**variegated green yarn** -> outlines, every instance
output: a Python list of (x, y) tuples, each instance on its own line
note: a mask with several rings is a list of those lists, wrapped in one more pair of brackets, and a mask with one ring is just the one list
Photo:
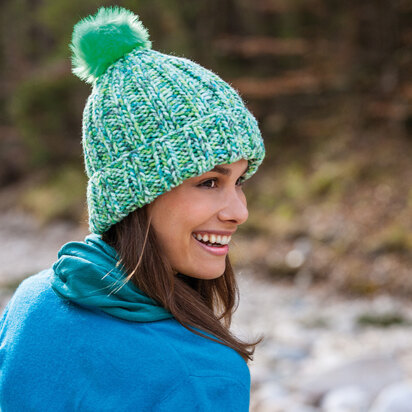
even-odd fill
[[(92, 233), (101, 234), (136, 209), (151, 202), (157, 197), (182, 183), (185, 179), (203, 174), (219, 164), (232, 163), (243, 158), (248, 160), (249, 166), (244, 179), (253, 176), (265, 155), (265, 148), (257, 122), (236, 91), (213, 72), (186, 58), (163, 54), (139, 43), (130, 52), (123, 54), (108, 66), (106, 70), (92, 80), (93, 88), (84, 108), (82, 138), (85, 166), (88, 178), (87, 197), (89, 216), (89, 228)], [(115, 13), (131, 13), (124, 9), (117, 8)], [(106, 17), (110, 15), (110, 9), (106, 9)], [(95, 47), (99, 47), (99, 41), (95, 41)]]

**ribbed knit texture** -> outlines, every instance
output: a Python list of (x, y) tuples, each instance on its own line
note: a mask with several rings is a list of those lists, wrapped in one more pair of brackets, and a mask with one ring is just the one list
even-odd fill
[(200, 175), (212, 169), (215, 165), (235, 162), (243, 158), (250, 161), (245, 180), (253, 175), (263, 160), (265, 153), (264, 144), (255, 118), (246, 107), (240, 96), (232, 87), (213, 72), (186, 58), (168, 55), (154, 50), (137, 47), (109, 66), (105, 73), (95, 80), (83, 113), (83, 146), (86, 172), (89, 178), (87, 193), (90, 232), (100, 234), (136, 209), (151, 202), (157, 197), (182, 183), (186, 179)]

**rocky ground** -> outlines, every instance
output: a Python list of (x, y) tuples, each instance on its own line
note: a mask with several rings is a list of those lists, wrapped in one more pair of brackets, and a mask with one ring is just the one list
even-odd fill
[(234, 323), (235, 330), (242, 336), (251, 337), (264, 334), (264, 340), (256, 349), (254, 362), (250, 365), (252, 380), (251, 411), (255, 412), (412, 412), (412, 304), (384, 295), (370, 299), (347, 299), (335, 294), (325, 287), (308, 288), (284, 286), (270, 282), (249, 271), (240, 272), (241, 301)]
[[(255, 359), (250, 365), (252, 381), (251, 412), (412, 412), (412, 303), (383, 294), (370, 298), (349, 299), (333, 291), (330, 287), (312, 286), (306, 282), (298, 281), (294, 284), (287, 285), (272, 281), (248, 267), (237, 269), (240, 288), (240, 305), (234, 317), (233, 327), (236, 333), (248, 340), (263, 334), (265, 338), (255, 351)], [(0, 215), (0, 238), (2, 246), (0, 250), (0, 310), (4, 307), (19, 282), (25, 277), (49, 266), (55, 259), (60, 246), (69, 240), (81, 240), (86, 233), (84, 229), (62, 221), (49, 226), (42, 226), (27, 215), (14, 212), (5, 212)], [(239, 238), (237, 247), (243, 247)]]

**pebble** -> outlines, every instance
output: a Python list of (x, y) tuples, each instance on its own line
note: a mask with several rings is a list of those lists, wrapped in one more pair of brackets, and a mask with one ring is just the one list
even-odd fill
[(328, 392), (322, 399), (321, 406), (322, 411), (329, 412), (367, 412), (367, 406), (370, 402), (368, 393), (360, 387), (355, 385), (349, 385), (347, 386), (340, 386)]
[(244, 338), (264, 335), (264, 341), (256, 347), (254, 361), (249, 364), (252, 379), (251, 412), (399, 412), (412, 412), (411, 384), (412, 374), (412, 327), (407, 323), (383, 327), (359, 325), (358, 318), (365, 314), (383, 315), (387, 313), (401, 313), (406, 320), (412, 320), (412, 304), (387, 295), (365, 298), (348, 299), (340, 295), (335, 295), (327, 288), (320, 287), (304, 289), (277, 284), (254, 274), (252, 270), (243, 268), (237, 271), (240, 293), (240, 303), (232, 324), (234, 332)]
[(412, 381), (408, 380), (398, 382), (388, 386), (381, 392), (371, 407), (370, 412), (412, 412)]

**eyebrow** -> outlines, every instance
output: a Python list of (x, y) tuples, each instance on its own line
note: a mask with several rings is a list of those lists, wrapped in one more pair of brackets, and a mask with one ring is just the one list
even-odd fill
[[(231, 170), (225, 167), (218, 165), (216, 165), (212, 170), (211, 168), (210, 172), (215, 172), (228, 176), (232, 175), (231, 174)], [(246, 168), (242, 174), (242, 175), (245, 174), (249, 167), (249, 163)]]

